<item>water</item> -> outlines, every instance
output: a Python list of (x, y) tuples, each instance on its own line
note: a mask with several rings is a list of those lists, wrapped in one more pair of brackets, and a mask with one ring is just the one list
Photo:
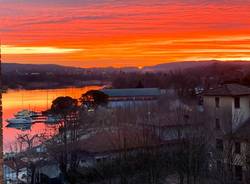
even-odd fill
[(2, 98), (3, 114), (3, 148), (4, 152), (9, 152), (7, 151), (15, 150), (16, 137), (20, 134), (29, 133), (27, 134), (33, 135), (38, 133), (42, 133), (46, 132), (47, 134), (51, 135), (55, 134), (56, 130), (56, 125), (48, 125), (44, 123), (38, 123), (32, 124), (30, 130), (19, 130), (14, 128), (6, 127), (7, 124), (6, 119), (13, 118), (15, 113), (23, 109), (27, 109), (35, 111), (41, 111), (45, 110), (51, 106), (51, 102), (56, 98), (60, 96), (70, 96), (74, 98), (79, 98), (81, 95), (89, 90), (96, 89), (100, 89), (100, 86), (89, 86), (81, 88), (73, 88), (40, 90), (11, 90), (3, 94)]

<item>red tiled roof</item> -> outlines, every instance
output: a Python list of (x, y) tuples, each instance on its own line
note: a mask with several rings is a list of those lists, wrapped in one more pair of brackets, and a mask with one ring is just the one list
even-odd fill
[(77, 144), (81, 151), (85, 151), (89, 153), (95, 153), (112, 152), (119, 151), (125, 149), (129, 150), (139, 148), (143, 148), (148, 147), (157, 146), (163, 143), (157, 136), (155, 136), (147, 131), (139, 130), (135, 128), (128, 129), (127, 127), (126, 129), (122, 128), (124, 129), (110, 130), (104, 130), (93, 135), (86, 139), (79, 141)]
[(210, 89), (202, 93), (205, 96), (239, 96), (250, 95), (250, 88), (249, 88), (246, 86), (241, 85), (237, 84), (225, 84), (220, 86), (219, 86), (213, 89)]

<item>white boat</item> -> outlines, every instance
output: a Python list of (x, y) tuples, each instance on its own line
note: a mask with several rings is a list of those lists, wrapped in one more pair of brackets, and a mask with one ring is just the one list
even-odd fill
[(33, 111), (26, 110), (22, 110), (22, 111), (17, 112), (14, 116), (18, 118), (21, 118), (34, 117), (38, 115), (39, 114)]
[(17, 118), (7, 119), (6, 121), (11, 124), (30, 124), (34, 121), (32, 119), (27, 117), (28, 118)]
[(31, 126), (31, 124), (15, 124), (11, 123), (9, 124), (5, 127), (12, 128), (13, 128), (24, 131), (26, 130), (30, 130)]

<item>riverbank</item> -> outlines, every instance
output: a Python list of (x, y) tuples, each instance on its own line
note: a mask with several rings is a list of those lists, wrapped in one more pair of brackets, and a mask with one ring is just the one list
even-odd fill
[(68, 84), (64, 84), (53, 82), (32, 82), (28, 83), (25, 85), (18, 85), (13, 87), (9, 86), (4, 86), (2, 90), (2, 93), (6, 93), (9, 90), (38, 90), (51, 89), (55, 89), (72, 88), (81, 88), (89, 86), (110, 86), (111, 84), (111, 82), (105, 81), (94, 80), (96, 81), (91, 80), (93, 81), (77, 81), (73, 83)]

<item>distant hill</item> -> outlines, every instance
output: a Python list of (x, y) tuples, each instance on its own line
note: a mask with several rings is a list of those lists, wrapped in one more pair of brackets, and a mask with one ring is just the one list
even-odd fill
[(234, 61), (226, 62), (214, 60), (209, 60), (211, 61), (194, 61), (176, 62), (160, 64), (152, 66), (148, 66), (141, 68), (143, 69), (139, 69), (136, 67), (130, 67), (116, 68), (112, 67), (96, 68), (81, 68), (64, 66), (51, 64), (28, 64), (6, 63), (2, 63), (2, 72), (3, 74), (7, 73), (18, 72), (22, 73), (29, 72), (27, 73), (34, 72), (40, 72), (40, 73), (44, 72), (63, 73), (67, 72), (68, 73), (94, 72), (99, 73), (116, 73), (121, 71), (124, 72), (166, 72), (180, 70), (184, 70), (198, 68), (203, 68), (203, 69), (215, 64), (222, 66), (237, 66), (237, 67), (242, 69), (243, 70), (249, 70), (250, 64), (250, 62), (242, 61)]
[[(250, 77), (250, 62), (244, 62), (240, 61), (228, 62), (217, 61), (211, 60), (213, 61), (192, 61), (169, 63), (161, 64), (153, 66), (148, 66), (141, 69), (134, 67), (115, 68), (111, 67), (103, 68), (81, 68), (47, 64), (26, 64), (6, 63), (2, 63), (2, 79), (3, 84), (6, 88), (17, 89), (21, 88), (28, 89), (37, 89), (52, 88), (59, 88), (71, 86), (83, 86), (87, 84), (97, 84), (95, 83), (108, 84), (113, 83), (117, 88), (129, 87), (133, 87), (137, 85), (139, 80), (143, 80), (145, 84), (150, 87), (164, 87), (165, 89), (167, 83), (169, 84), (175, 81), (176, 77), (190, 76), (194, 80), (204, 79), (210, 81), (214, 84), (220, 82), (239, 82), (249, 85)], [(173, 71), (172, 75), (158, 75), (159, 72), (167, 73)], [(147, 72), (152, 73), (144, 75)]]
[(166, 72), (180, 70), (184, 70), (194, 68), (201, 68), (199, 67), (205, 68), (214, 64), (229, 66), (229, 65), (234, 66), (240, 66), (238, 67), (245, 66), (250, 66), (250, 62), (244, 61), (230, 61), (225, 62), (216, 60), (211, 60), (209, 61), (192, 61), (178, 62), (166, 63), (153, 66), (148, 66), (143, 68), (142, 70), (145, 72)]
[(65, 66), (52, 64), (28, 64), (8, 63), (2, 63), (2, 72), (3, 74), (15, 72), (18, 73), (26, 73), (37, 72), (41, 73), (45, 72), (62, 73), (71, 73), (90, 72), (104, 72), (108, 73), (124, 71), (122, 72), (134, 72), (138, 71), (138, 68), (136, 67), (131, 67), (115, 68), (111, 67), (101, 68), (82, 68)]
[(152, 66), (143, 67), (142, 70), (145, 72), (165, 72), (178, 70), (182, 70), (195, 67), (207, 66), (210, 65), (215, 62), (219, 62), (217, 61), (187, 61), (183, 62), (175, 62), (160, 64)]
[(72, 67), (68, 67), (59, 65), (49, 64), (26, 64), (8, 63), (2, 63), (2, 72), (3, 74), (7, 73), (18, 72), (22, 73), (29, 72), (52, 72), (56, 73), (73, 72), (80, 72), (85, 70), (81, 68)]

